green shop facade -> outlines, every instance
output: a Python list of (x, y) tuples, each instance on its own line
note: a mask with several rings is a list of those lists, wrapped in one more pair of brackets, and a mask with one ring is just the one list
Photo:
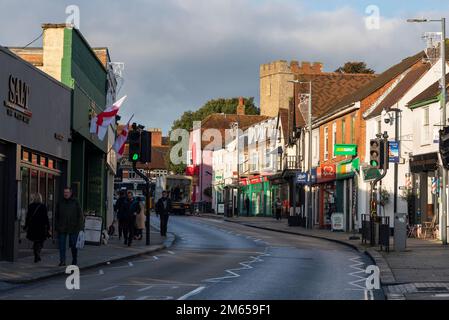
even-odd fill
[(45, 43), (45, 36), (53, 38), (55, 42), (63, 44), (61, 64), (61, 82), (72, 88), (71, 131), (71, 156), (69, 176), (70, 185), (75, 195), (78, 199), (85, 214), (90, 214), (103, 217), (103, 224), (106, 218), (107, 184), (106, 159), (107, 151), (107, 137), (101, 142), (95, 134), (90, 134), (89, 129), (90, 119), (103, 110), (106, 104), (107, 89), (107, 71), (85, 39), (77, 29), (62, 25), (44, 25), (44, 50), (46, 50)]
[[(240, 195), (239, 202), (240, 214), (245, 216), (272, 216), (272, 205), (275, 200), (275, 196), (277, 193), (278, 186), (271, 184), (267, 177), (263, 176), (256, 177), (250, 178), (240, 180)], [(246, 204), (247, 203), (249, 204), (249, 209)]]

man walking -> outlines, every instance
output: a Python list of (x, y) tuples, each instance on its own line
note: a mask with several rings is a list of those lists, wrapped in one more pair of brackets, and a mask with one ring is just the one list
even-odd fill
[(166, 237), (168, 221), (170, 212), (172, 208), (171, 204), (171, 200), (167, 197), (167, 192), (163, 190), (162, 195), (162, 196), (158, 201), (156, 205), (156, 212), (160, 217), (160, 230), (161, 236)]
[(124, 190), (120, 190), (120, 196), (115, 205), (115, 210), (117, 211), (118, 229), (119, 239), (120, 241), (123, 233), (125, 239), (127, 237), (124, 233), (124, 229), (129, 208), (129, 203)]
[(59, 266), (66, 266), (66, 241), (69, 236), (69, 247), (71, 248), (72, 256), (72, 265), (77, 265), (77, 251), (76, 245), (78, 237), (80, 231), (84, 229), (84, 217), (80, 206), (77, 200), (73, 196), (72, 191), (70, 187), (66, 187), (64, 190), (64, 198), (57, 204), (55, 216), (55, 227), (58, 234), (60, 258), (60, 262)]
[(124, 226), (124, 244), (130, 246), (131, 246), (133, 238), (134, 238), (136, 230), (136, 217), (140, 210), (140, 208), (138, 200), (136, 199), (131, 191), (129, 191), (128, 194), (128, 208), (125, 219)]

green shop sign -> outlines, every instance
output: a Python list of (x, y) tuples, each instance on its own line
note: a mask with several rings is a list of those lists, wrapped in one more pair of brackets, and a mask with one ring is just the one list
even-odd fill
[(352, 156), (357, 154), (357, 145), (355, 144), (335, 144), (334, 147), (334, 154), (337, 155), (348, 155)]

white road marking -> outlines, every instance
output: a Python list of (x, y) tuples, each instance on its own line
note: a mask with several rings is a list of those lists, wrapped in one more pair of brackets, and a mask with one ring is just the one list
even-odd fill
[(132, 267), (134, 266), (132, 262), (128, 262), (128, 264), (131, 268)]
[(436, 294), (432, 295), (433, 297), (448, 298), (449, 296), (449, 294)]
[(207, 287), (202, 286), (200, 287), (199, 287), (192, 291), (184, 295), (177, 299), (178, 300), (185, 300), (192, 296), (193, 296), (199, 293), (205, 289)]
[(104, 291), (109, 291), (110, 290), (119, 287), (116, 285), (114, 286), (108, 287), (104, 289), (102, 289), (99, 291), (106, 292)]
[(173, 255), (176, 254), (172, 251), (167, 251), (169, 254)]
[[(358, 288), (362, 290), (366, 289), (365, 283), (366, 279), (365, 274), (365, 269), (360, 268), (360, 266), (364, 266), (364, 263), (360, 261), (360, 257), (357, 256), (350, 259), (349, 260), (355, 263), (349, 266), (352, 267), (350, 268), (357, 270), (357, 271), (349, 273), (349, 275), (359, 279), (349, 282), (349, 284)], [(363, 286), (359, 284), (357, 284), (361, 282), (363, 282)], [(359, 275), (360, 273), (364, 275), (363, 277)]]
[(153, 256), (154, 261), (155, 260), (159, 260), (159, 257), (157, 256)]
[(101, 268), (99, 271), (99, 275), (104, 275), (104, 272)]
[(260, 253), (260, 255), (255, 257), (251, 256), (249, 257), (253, 259), (249, 261), (245, 261), (238, 263), (243, 267), (239, 268), (227, 269), (225, 271), (228, 275), (222, 276), (224, 277), (210, 278), (202, 281), (206, 282), (210, 282), (215, 283), (220, 282), (224, 280), (236, 278), (240, 277), (240, 274), (239, 274), (233, 271), (238, 271), (242, 270), (253, 269), (254, 268), (250, 265), (256, 262), (260, 262), (264, 261), (264, 260), (260, 258), (264, 256), (269, 256), (271, 255), (265, 252), (264, 253)]
[(152, 286), (153, 285), (142, 288), (136, 291), (141, 292), (142, 292), (150, 289), (154, 287)]

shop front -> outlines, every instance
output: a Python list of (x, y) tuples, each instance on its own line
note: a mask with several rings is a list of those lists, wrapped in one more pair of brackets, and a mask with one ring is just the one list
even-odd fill
[(440, 185), (439, 181), (438, 158), (438, 153), (431, 153), (412, 156), (410, 160), (410, 168), (411, 176), (409, 176), (412, 188), (410, 197), (408, 197), (408, 211), (410, 224), (415, 225), (420, 225), (426, 223), (424, 222), (434, 223), (436, 227), (439, 223), (439, 189)]
[(241, 215), (246, 216), (272, 216), (272, 205), (275, 200), (272, 189), (267, 177), (261, 176), (254, 177), (240, 180), (241, 191), (240, 196), (240, 201)]
[(319, 227), (322, 228), (329, 229), (331, 226), (331, 217), (334, 212), (337, 212), (337, 195), (336, 172), (336, 168), (335, 164), (328, 164), (326, 165), (322, 165), (317, 168), (317, 185), (319, 197), (319, 203), (320, 207), (319, 216)]
[(56, 202), (62, 194), (62, 190), (68, 182), (68, 162), (70, 158), (70, 124), (71, 90), (13, 54), (8, 50), (0, 47), (0, 109), (0, 166), (0, 260), (14, 261), (19, 256), (26, 255), (31, 246), (23, 229), (28, 206), (34, 194), (39, 193), (48, 209), (48, 215), (51, 225), (52, 234), (54, 237), (54, 218)]
[(353, 172), (359, 167), (359, 158), (351, 159), (340, 162), (336, 167), (336, 197), (337, 199), (335, 208), (336, 212), (343, 213), (344, 221), (344, 231), (352, 231), (356, 227), (357, 213), (357, 192), (358, 188), (357, 184), (358, 182), (357, 177)]

